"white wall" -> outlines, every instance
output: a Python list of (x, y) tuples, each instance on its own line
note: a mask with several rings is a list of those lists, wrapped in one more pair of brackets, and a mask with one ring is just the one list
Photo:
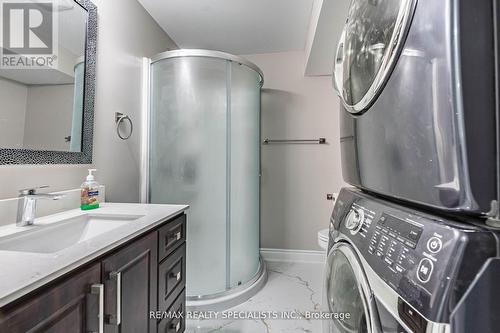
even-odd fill
[[(176, 47), (172, 40), (166, 35), (136, 0), (94, 0), (98, 10), (97, 78), (96, 89), (94, 142), (94, 166), (100, 170), (96, 175), (98, 180), (107, 186), (106, 195), (108, 201), (139, 202), (139, 170), (140, 128), (142, 57), (151, 56), (167, 49)], [(0, 166), (0, 198), (16, 197), (18, 189), (41, 184), (50, 184), (53, 191), (79, 187), (87, 172), (88, 165), (60, 165), (58, 166)], [(114, 114), (117, 110), (131, 116), (135, 126), (135, 133), (129, 141), (120, 141), (114, 131)]]
[(262, 138), (276, 139), (313, 138), (326, 137), (328, 145), (262, 145), (261, 230), (261, 247), (268, 248), (318, 250), (317, 241), (317, 231), (328, 227), (330, 215), (333, 207), (332, 202), (326, 200), (326, 193), (338, 192), (343, 183), (341, 174), (340, 159), (338, 114), (339, 110), (339, 101), (332, 87), (331, 77), (304, 77), (304, 68), (305, 56), (304, 52), (280, 53), (243, 56), (259, 66), (264, 71), (265, 81), (262, 93)]
[(0, 147), (18, 148), (22, 148), (23, 144), (25, 121), (27, 94), (27, 86), (16, 82), (0, 78), (0, 100), (2, 104), (0, 108)]
[(314, 0), (308, 29), (307, 37), (306, 41), (305, 50), (306, 64), (310, 56), (313, 45), (317, 27), (319, 22), (320, 17), (323, 4), (323, 0)]
[(310, 76), (331, 75), (333, 71), (333, 66), (339, 40), (343, 30), (351, 0), (339, 0), (331, 1), (315, 0), (311, 19), (306, 47), (306, 52), (307, 58), (305, 68), (305, 75)]

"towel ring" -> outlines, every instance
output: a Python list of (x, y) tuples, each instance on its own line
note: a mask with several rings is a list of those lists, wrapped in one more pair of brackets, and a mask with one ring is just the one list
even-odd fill
[[(133, 125), (132, 121), (128, 115), (125, 115), (119, 112), (116, 112), (115, 114), (116, 132), (118, 136), (121, 140), (126, 140), (130, 138), (133, 132)], [(120, 133), (119, 128), (121, 123), (126, 120), (129, 122), (130, 126), (130, 133), (127, 135), (129, 136), (122, 136)]]

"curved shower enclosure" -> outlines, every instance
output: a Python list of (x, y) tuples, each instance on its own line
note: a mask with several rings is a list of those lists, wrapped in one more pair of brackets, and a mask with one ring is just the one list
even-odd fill
[(187, 231), (187, 283), (188, 307), (218, 309), (235, 305), (247, 299), (266, 282), (265, 267), (259, 256), (260, 174), (260, 91), (264, 77), (258, 67), (242, 58), (221, 52), (202, 50), (176, 50), (159, 54), (151, 59), (150, 72), (149, 197), (151, 203), (189, 204)]

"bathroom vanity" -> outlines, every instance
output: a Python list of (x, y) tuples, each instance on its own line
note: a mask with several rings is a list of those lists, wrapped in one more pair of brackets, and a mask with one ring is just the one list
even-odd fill
[(184, 318), (177, 316), (160, 320), (150, 314), (157, 311), (185, 312), (185, 296), (186, 210), (189, 206), (173, 205), (105, 204), (102, 208), (87, 212), (73, 210), (37, 219), (32, 227), (18, 227), (11, 225), (0, 227), (0, 332), (52, 332), (56, 333), (83, 332), (184, 332)]

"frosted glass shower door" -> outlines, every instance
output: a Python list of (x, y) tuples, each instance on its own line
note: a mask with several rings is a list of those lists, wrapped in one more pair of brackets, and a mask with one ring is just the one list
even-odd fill
[(226, 186), (227, 87), (226, 83), (227, 77), (226, 62), (217, 59), (194, 57), (184, 57), (153, 63), (151, 70), (151, 121), (150, 144), (150, 203), (190, 203), (189, 220), (197, 223), (187, 223), (189, 239), (187, 243), (187, 283), (189, 295), (206, 295), (225, 291), (227, 274), (226, 267)]
[(160, 54), (152, 58), (150, 87), (149, 178), (149, 203), (189, 204), (187, 227), (186, 294), (189, 302), (209, 302), (234, 304), (229, 295), (244, 300), (242, 289), (249, 295), (262, 286), (265, 266), (260, 264), (259, 245), (260, 225), (260, 92), (263, 76), (259, 68), (245, 59), (222, 52), (205, 50), (175, 50)]
[(231, 85), (230, 104), (230, 172), (231, 176), (230, 193), (230, 236), (229, 240), (230, 252), (230, 266), (229, 279), (231, 288), (247, 282), (256, 275), (259, 268), (260, 228), (259, 230), (260, 212), (260, 113), (260, 87), (261, 83), (260, 76), (253, 70), (245, 66), (232, 62), (230, 68)]

